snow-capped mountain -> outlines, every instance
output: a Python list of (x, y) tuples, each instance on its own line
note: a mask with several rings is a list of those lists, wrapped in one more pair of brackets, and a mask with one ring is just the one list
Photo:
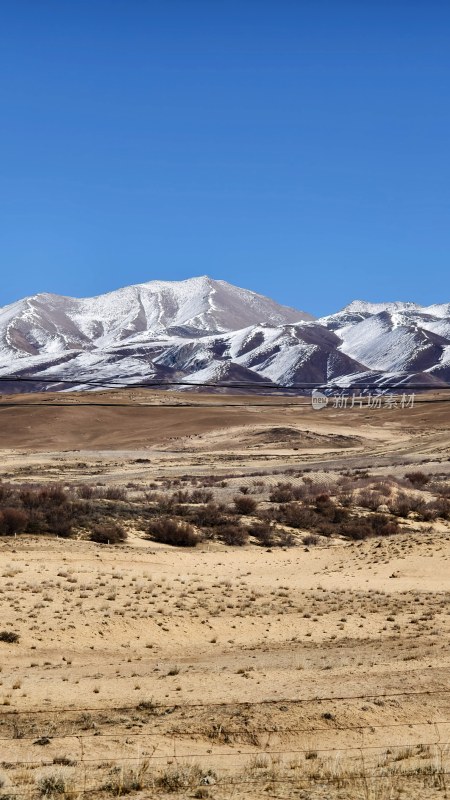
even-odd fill
[(24, 385), (14, 381), (13, 376), (33, 378), (27, 389), (46, 389), (83, 388), (96, 383), (136, 384), (148, 381), (220, 384), (235, 383), (259, 386), (338, 383), (343, 386), (411, 382), (432, 386), (450, 382), (450, 303), (424, 307), (412, 303), (372, 303), (354, 301), (337, 313), (317, 320), (305, 312), (281, 305), (259, 294), (205, 276), (177, 282), (157, 281), (131, 286), (93, 298), (78, 299), (50, 294), (37, 294), (0, 309), (0, 375), (3, 391), (23, 391)]

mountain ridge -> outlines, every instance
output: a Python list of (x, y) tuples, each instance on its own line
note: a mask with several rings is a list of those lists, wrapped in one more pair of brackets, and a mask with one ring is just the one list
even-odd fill
[(75, 298), (44, 292), (21, 299), (0, 309), (0, 376), (7, 391), (18, 391), (14, 381), (5, 384), (5, 378), (12, 375), (33, 377), (32, 389), (64, 389), (62, 378), (73, 382), (73, 388), (85, 388), (92, 380), (103, 381), (119, 380), (130, 385), (147, 380), (175, 383), (179, 381), (196, 383), (233, 382), (289, 386), (300, 383), (360, 385), (364, 382), (381, 385), (393, 380), (403, 383), (410, 381), (439, 386), (450, 383), (450, 302), (427, 306), (401, 301), (378, 303), (356, 300), (335, 313), (316, 319), (308, 313), (280, 304), (262, 295), (207, 276), (198, 276), (182, 281), (150, 281), (120, 288), (92, 298)]

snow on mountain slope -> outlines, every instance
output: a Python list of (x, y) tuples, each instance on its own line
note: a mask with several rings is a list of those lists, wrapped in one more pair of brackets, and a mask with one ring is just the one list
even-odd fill
[[(281, 385), (338, 383), (343, 386), (412, 381), (432, 385), (450, 383), (450, 303), (424, 307), (411, 303), (370, 303), (355, 301), (336, 313), (314, 321), (310, 315), (278, 304), (258, 294), (204, 276), (178, 282), (156, 281), (123, 288), (95, 298), (76, 299), (49, 294), (41, 294), (23, 299), (0, 310), (0, 376), (19, 375), (33, 377), (32, 389), (87, 388), (94, 381), (125, 383), (156, 382), (229, 383)], [(4, 390), (17, 391), (21, 386), (9, 381)], [(61, 378), (74, 382), (68, 388)]]
[(55, 353), (70, 349), (102, 349), (124, 341), (150, 341), (160, 333), (179, 328), (193, 335), (238, 329), (248, 325), (267, 321), (276, 324), (312, 318), (308, 314), (279, 304), (253, 292), (204, 276), (176, 282), (153, 281), (124, 288), (93, 298), (78, 299), (49, 294), (39, 294), (8, 306), (0, 311), (0, 350), (14, 352), (18, 356), (25, 354)]

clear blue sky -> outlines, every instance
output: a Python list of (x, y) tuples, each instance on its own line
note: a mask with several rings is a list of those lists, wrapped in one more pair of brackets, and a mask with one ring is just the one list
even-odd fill
[(0, 7), (0, 305), (39, 291), (85, 296), (156, 278), (174, 280), (205, 273), (247, 287), (318, 315), (336, 310), (352, 299), (406, 299), (426, 303), (450, 300), (450, 2), (430, 0), (147, 0), (1, 0)]

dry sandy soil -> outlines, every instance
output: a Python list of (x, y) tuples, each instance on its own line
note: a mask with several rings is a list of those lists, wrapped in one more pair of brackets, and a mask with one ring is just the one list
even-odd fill
[[(0, 798), (98, 796), (233, 798), (360, 798), (366, 800), (447, 798), (450, 775), (450, 666), (449, 627), (450, 523), (440, 519), (429, 525), (410, 519), (395, 536), (352, 542), (337, 538), (308, 547), (266, 548), (253, 543), (237, 548), (209, 540), (195, 548), (174, 548), (152, 542), (131, 525), (126, 545), (107, 546), (79, 539), (23, 536), (0, 538), (1, 630), (19, 634), (18, 643), (0, 642)], [(412, 409), (335, 410), (312, 411), (307, 400), (132, 392), (4, 398), (0, 399), (1, 480), (13, 483), (130, 485), (135, 493), (178, 476), (225, 476), (218, 500), (231, 499), (242, 486), (260, 497), (280, 480), (301, 482), (305, 474), (316, 482), (335, 478), (345, 470), (369, 469), (371, 475), (405, 475), (413, 469), (446, 477), (450, 469), (450, 405), (439, 395), (429, 395)]]

